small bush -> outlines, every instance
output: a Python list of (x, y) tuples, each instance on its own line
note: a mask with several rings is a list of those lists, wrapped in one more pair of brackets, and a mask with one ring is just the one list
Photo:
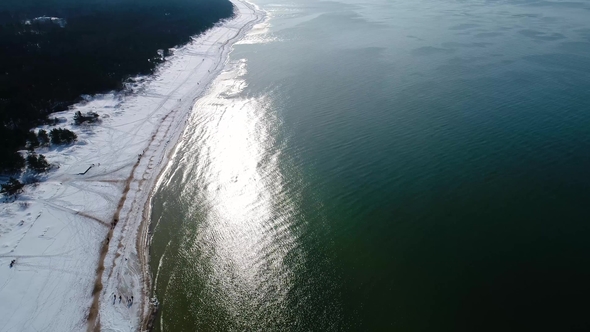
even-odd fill
[(13, 177), (11, 177), (7, 183), (3, 184), (0, 185), (0, 193), (3, 193), (10, 196), (19, 194), (22, 190), (24, 186), (22, 183)]
[(33, 153), (32, 153), (27, 156), (27, 163), (29, 168), (38, 173), (44, 172), (48, 170), (50, 166), (46, 159), (44, 155), (37, 155)]
[(50, 140), (48, 135), (46, 131), (44, 130), (40, 130), (37, 137), (40, 145), (45, 145), (49, 144)]
[(27, 139), (26, 137), (27, 143), (27, 148), (30, 150), (32, 150), (40, 145), (40, 143), (36, 133), (32, 131), (29, 131), (27, 134)]
[(60, 128), (55, 128), (50, 131), (49, 135), (51, 138), (51, 143), (56, 145), (63, 144), (68, 144), (72, 143), (77, 139), (77, 135), (73, 132), (69, 130)]

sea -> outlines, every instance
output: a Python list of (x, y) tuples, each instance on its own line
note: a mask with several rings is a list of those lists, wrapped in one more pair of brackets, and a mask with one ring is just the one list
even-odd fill
[(251, 0), (267, 13), (267, 19), (234, 47), (224, 71), (196, 103), (181, 140), (153, 199), (150, 252), (155, 294), (161, 305), (155, 331), (572, 331), (589, 329), (590, 257), (590, 2), (575, 0)]

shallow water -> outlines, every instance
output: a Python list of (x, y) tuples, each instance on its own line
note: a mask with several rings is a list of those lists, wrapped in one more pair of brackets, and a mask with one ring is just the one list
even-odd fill
[(590, 195), (590, 113), (590, 5), (584, 2), (532, 1), (351, 1), (297, 2), (257, 2), (271, 17), (233, 51), (227, 71), (213, 85), (208, 95), (197, 103), (177, 153), (154, 200), (152, 260), (156, 294), (163, 306), (159, 330), (176, 331), (470, 330), (570, 329), (587, 327), (586, 308), (580, 301), (590, 294), (587, 282), (590, 275), (587, 214)]

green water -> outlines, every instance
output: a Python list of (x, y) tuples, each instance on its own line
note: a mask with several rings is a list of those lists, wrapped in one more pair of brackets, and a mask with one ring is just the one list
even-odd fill
[(583, 330), (589, 327), (590, 232), (590, 5), (586, 2), (536, 1), (313, 1), (276, 2), (256, 1), (270, 16), (269, 21), (244, 43), (236, 45), (227, 70), (197, 105), (182, 141), (153, 203), (152, 269), (162, 312), (157, 330), (172, 331), (420, 331)]

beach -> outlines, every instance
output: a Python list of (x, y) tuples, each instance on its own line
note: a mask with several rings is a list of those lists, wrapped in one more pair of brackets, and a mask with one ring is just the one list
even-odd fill
[[(244, 1), (233, 1), (237, 13), (233, 19), (221, 23), (174, 52), (152, 77), (137, 77), (125, 92), (87, 97), (87, 101), (73, 106), (67, 111), (53, 114), (61, 121), (57, 126), (75, 131), (79, 141), (69, 146), (40, 148), (36, 151), (46, 156), (53, 169), (41, 177), (40, 182), (26, 186), (24, 193), (15, 200), (0, 206), (0, 298), (0, 331), (32, 331), (41, 329), (60, 331), (101, 330), (138, 331), (149, 311), (150, 284), (148, 246), (149, 238), (150, 198), (182, 134), (187, 118), (191, 112), (199, 112), (193, 106), (196, 100), (205, 93), (209, 84), (223, 69), (233, 44), (242, 38), (253, 25), (262, 21), (264, 14), (253, 5)], [(72, 118), (76, 111), (99, 113), (101, 121), (97, 124), (74, 126)], [(9, 267), (11, 260), (16, 260), (14, 267)], [(38, 129), (52, 129), (47, 126)]]

